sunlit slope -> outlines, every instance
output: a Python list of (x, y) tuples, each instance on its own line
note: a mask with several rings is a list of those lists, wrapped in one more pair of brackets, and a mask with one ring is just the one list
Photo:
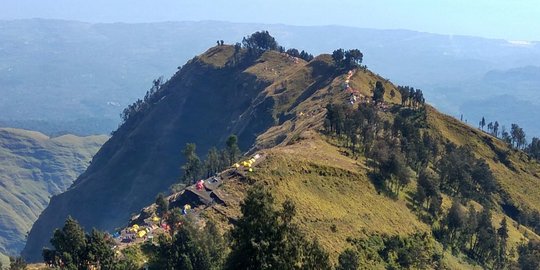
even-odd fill
[[(540, 162), (530, 159), (523, 153), (511, 149), (502, 141), (475, 128), (465, 124), (452, 117), (440, 113), (431, 107), (428, 107), (428, 122), (430, 126), (430, 130), (444, 138), (459, 145), (466, 145), (472, 148), (477, 157), (485, 159), (490, 167), (501, 186), (503, 191), (509, 194), (516, 206), (523, 207), (540, 211)], [(499, 193), (499, 197), (504, 197), (504, 193)], [(503, 160), (507, 154), (507, 161)]]

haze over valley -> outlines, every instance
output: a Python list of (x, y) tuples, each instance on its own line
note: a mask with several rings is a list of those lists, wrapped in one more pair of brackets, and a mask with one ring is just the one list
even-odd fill
[(294, 1), (274, 0), (186, 1), (170, 0), (140, 1), (0, 0), (0, 221), (0, 270), (143, 270), (240, 270), (259, 269), (274, 270), (445, 269), (540, 270), (540, 113), (540, 20), (540, 6), (532, 0), (378, 1)]

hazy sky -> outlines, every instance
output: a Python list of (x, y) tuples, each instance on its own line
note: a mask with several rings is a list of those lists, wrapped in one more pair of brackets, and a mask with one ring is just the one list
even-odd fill
[(540, 4), (538, 0), (355, 0), (309, 0), (269, 0), (265, 1), (253, 0), (0, 0), (0, 19), (41, 18), (49, 18), (97, 22), (138, 22), (219, 20), (237, 22), (279, 23), (297, 25), (344, 25), (371, 28), (398, 29), (407, 29), (446, 34), (459, 34), (520, 40), (531, 40), (540, 41)]

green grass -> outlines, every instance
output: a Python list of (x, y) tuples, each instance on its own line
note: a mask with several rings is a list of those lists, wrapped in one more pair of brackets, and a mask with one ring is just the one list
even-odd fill
[(76, 178), (85, 169), (93, 155), (106, 140), (107, 136), (98, 136), (80, 137), (69, 135), (51, 138), (37, 132), (15, 129), (1, 128), (0, 133), (0, 185), (0, 235), (0, 251), (9, 254), (16, 254), (21, 250), (24, 244), (26, 234), (30, 229), (33, 223), (48, 203), (50, 196), (57, 194), (66, 190)]

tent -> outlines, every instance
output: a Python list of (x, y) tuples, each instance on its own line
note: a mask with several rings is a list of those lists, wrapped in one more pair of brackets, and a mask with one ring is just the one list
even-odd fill
[(140, 238), (144, 237), (147, 233), (147, 231), (146, 230), (142, 230), (138, 232), (138, 237)]
[(198, 190), (202, 190), (204, 187), (204, 180), (199, 180), (196, 185), (196, 189)]

